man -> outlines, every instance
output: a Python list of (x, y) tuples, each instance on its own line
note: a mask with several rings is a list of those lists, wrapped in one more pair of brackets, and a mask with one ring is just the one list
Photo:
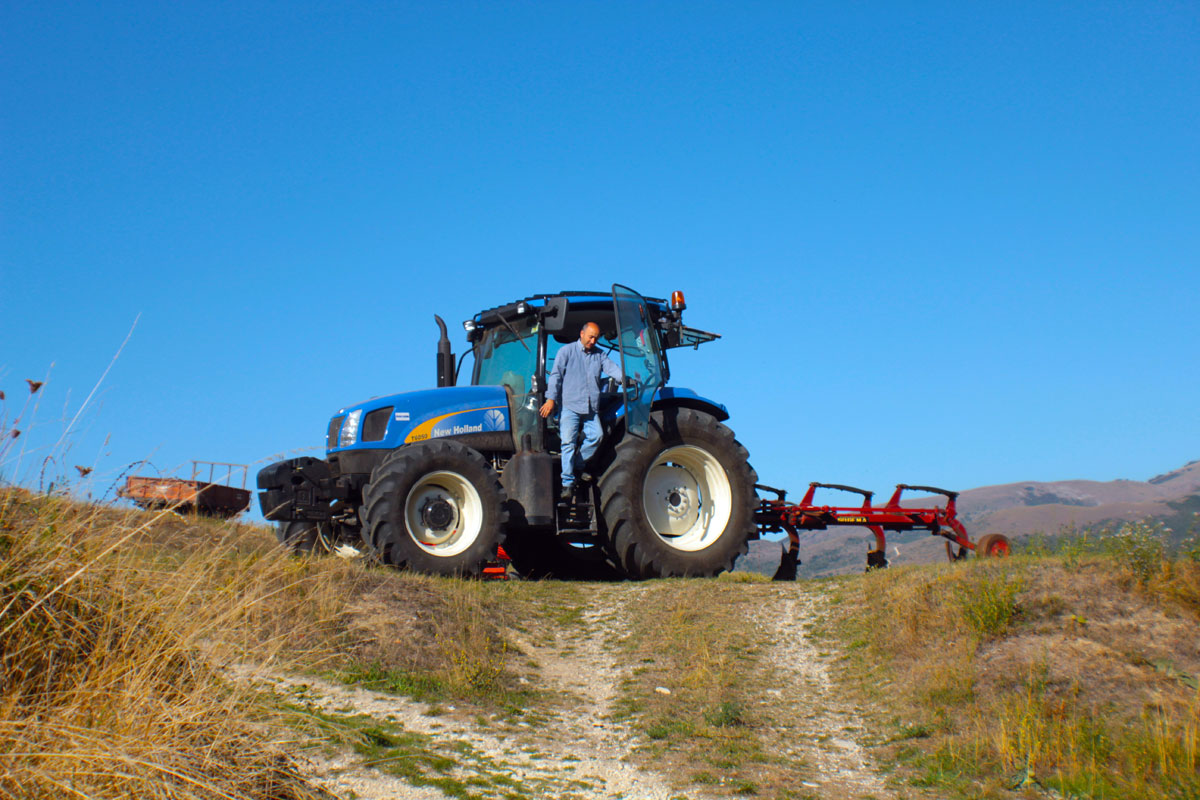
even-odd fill
[[(554, 366), (548, 378), (547, 399), (540, 409), (542, 418), (548, 417), (560, 402), (562, 407), (560, 421), (562, 472), (561, 499), (570, 500), (577, 473), (595, 453), (602, 435), (602, 427), (597, 414), (602, 373), (619, 381), (623, 380), (622, 370), (605, 352), (594, 346), (600, 334), (599, 326), (589, 321), (581, 330), (579, 340), (561, 348), (556, 356)], [(581, 427), (584, 440), (581, 448), (577, 442)]]

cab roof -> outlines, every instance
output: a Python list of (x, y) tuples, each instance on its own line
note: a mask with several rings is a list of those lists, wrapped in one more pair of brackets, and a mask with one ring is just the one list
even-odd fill
[[(612, 292), (603, 292), (572, 290), (546, 294), (537, 294), (495, 307), (483, 310), (474, 315), (473, 320), (478, 323), (498, 322), (500, 317), (510, 320), (524, 316), (532, 311), (540, 310), (546, 306), (548, 301), (562, 298), (566, 300), (569, 306), (576, 306), (586, 308), (599, 308), (610, 306), (613, 300)], [(667, 302), (664, 298), (643, 297), (652, 310), (662, 313), (668, 310)]]
[[(564, 335), (573, 338), (580, 325), (588, 321), (596, 321), (606, 335), (613, 335), (616, 330), (612, 292), (570, 290), (551, 294), (537, 294), (503, 305), (481, 311), (464, 324), (470, 341), (475, 341), (483, 329), (496, 325), (505, 325), (535, 314), (548, 321), (546, 326), (562, 341)], [(717, 334), (684, 326), (681, 320), (682, 310), (672, 310), (664, 298), (643, 297), (651, 312), (662, 337), (662, 348), (693, 347), (721, 337)]]

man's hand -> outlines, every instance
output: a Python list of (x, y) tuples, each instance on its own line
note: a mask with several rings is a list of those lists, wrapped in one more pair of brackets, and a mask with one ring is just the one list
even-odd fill
[(544, 404), (540, 407), (539, 412), (541, 417), (546, 418), (552, 413), (555, 407), (555, 403), (553, 399), (547, 399)]

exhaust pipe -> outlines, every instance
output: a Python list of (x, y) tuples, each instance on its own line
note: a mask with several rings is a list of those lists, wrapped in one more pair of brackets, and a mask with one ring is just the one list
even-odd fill
[(455, 386), (455, 369), (455, 358), (448, 338), (446, 325), (440, 316), (435, 315), (435, 320), (440, 330), (440, 335), (437, 348), (437, 387)]

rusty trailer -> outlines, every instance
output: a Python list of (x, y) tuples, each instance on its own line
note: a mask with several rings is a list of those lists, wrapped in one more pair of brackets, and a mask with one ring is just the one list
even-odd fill
[[(245, 487), (248, 465), (223, 462), (193, 461), (191, 479), (169, 477), (129, 476), (117, 495), (130, 500), (138, 507), (149, 510), (170, 509), (181, 514), (195, 513), (206, 516), (230, 518), (249, 508), (251, 491)], [(235, 476), (241, 471), (241, 488), (233, 485)], [(221, 472), (224, 472), (224, 483), (215, 482)]]

